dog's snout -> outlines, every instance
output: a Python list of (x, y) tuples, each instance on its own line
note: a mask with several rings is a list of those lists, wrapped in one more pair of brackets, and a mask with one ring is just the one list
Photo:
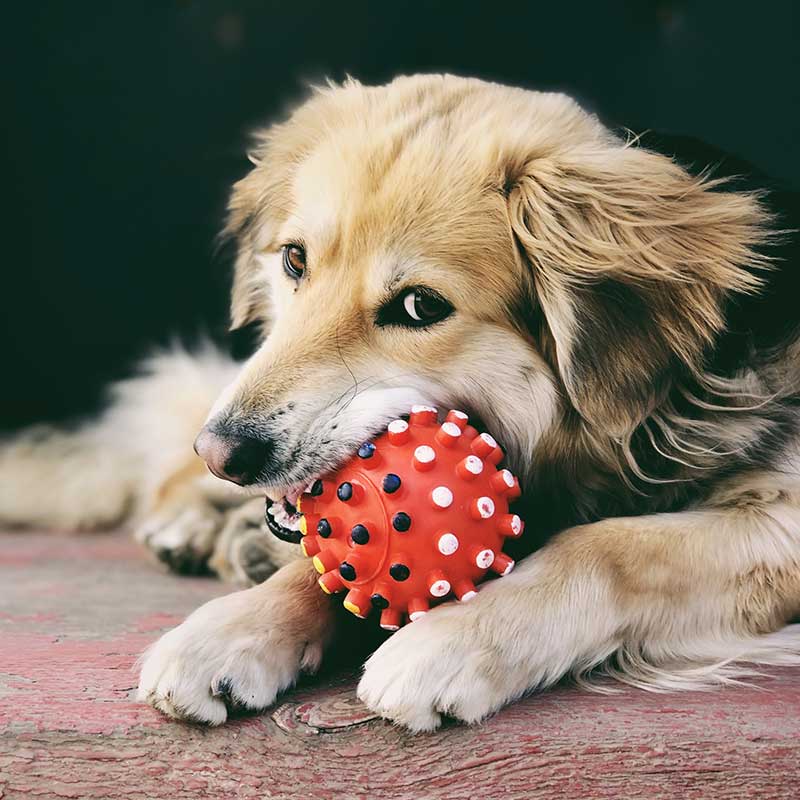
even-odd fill
[(272, 442), (245, 436), (222, 434), (204, 428), (197, 437), (194, 444), (195, 451), (206, 463), (210, 471), (218, 477), (243, 486), (254, 483), (265, 468), (273, 449)]

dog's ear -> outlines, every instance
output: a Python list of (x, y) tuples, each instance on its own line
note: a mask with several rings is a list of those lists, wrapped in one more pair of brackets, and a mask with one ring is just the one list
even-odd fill
[(723, 182), (692, 176), (668, 158), (646, 150), (621, 144), (572, 153), (567, 157), (533, 159), (510, 170), (506, 180), (511, 228), (530, 273), (531, 301), (541, 310), (544, 326), (554, 345), (553, 357), (570, 401), (586, 423), (617, 438), (628, 435), (648, 416), (668, 392), (676, 373), (701, 372), (704, 355), (724, 325), (724, 302), (731, 293), (756, 291), (759, 285), (758, 270), (766, 260), (754, 249), (767, 238), (768, 216), (754, 195), (724, 190)]

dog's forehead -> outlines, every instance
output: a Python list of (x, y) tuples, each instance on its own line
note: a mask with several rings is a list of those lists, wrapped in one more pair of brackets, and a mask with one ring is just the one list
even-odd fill
[(304, 238), (309, 240), (317, 250), (324, 249), (335, 235), (348, 209), (347, 200), (356, 187), (353, 172), (341, 159), (332, 156), (327, 147), (321, 146), (312, 151), (298, 166), (292, 184), (293, 214), (288, 223), (302, 228)]
[(285, 228), (304, 240), (314, 262), (326, 268), (363, 270), (365, 264), (375, 291), (434, 269), (446, 276), (485, 274), (488, 261), (513, 267), (513, 248), (507, 225), (504, 198), (490, 187), (488, 171), (481, 164), (450, 158), (426, 140), (400, 141), (385, 131), (382, 136), (335, 136), (320, 142), (297, 167), (292, 184), (293, 212)]

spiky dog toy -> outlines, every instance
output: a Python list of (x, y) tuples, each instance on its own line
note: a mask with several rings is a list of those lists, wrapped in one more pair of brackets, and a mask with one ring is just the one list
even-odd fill
[(475, 596), (475, 585), (491, 570), (502, 577), (510, 572), (515, 562), (502, 552), (504, 540), (521, 536), (524, 526), (518, 515), (509, 513), (509, 502), (520, 496), (519, 481), (506, 469), (497, 469), (504, 454), (493, 438), (469, 425), (467, 414), (452, 409), (440, 426), (435, 408), (415, 405), (407, 422), (401, 418), (390, 423), (385, 433), (360, 447), (356, 456), (335, 473), (316, 481), (299, 500), (303, 552), (313, 559), (322, 589), (329, 593), (347, 591), (343, 606), (359, 617), (366, 617), (372, 608), (379, 609), (382, 628), (396, 631), (407, 617), (412, 622), (427, 611), (431, 605), (453, 594), (462, 602)]

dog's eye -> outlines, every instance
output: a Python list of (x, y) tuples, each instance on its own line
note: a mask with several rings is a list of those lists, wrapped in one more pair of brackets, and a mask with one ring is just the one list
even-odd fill
[(306, 264), (306, 254), (304, 249), (298, 245), (291, 244), (283, 246), (283, 267), (288, 276), (298, 281), (304, 275)]
[(431, 325), (444, 319), (452, 313), (453, 309), (452, 305), (437, 293), (430, 289), (421, 287), (417, 287), (403, 292), (379, 310), (376, 321), (379, 326), (398, 325), (409, 327), (423, 327)]
[(414, 290), (406, 293), (403, 298), (403, 307), (408, 316), (416, 323), (428, 324), (440, 320), (450, 312), (450, 306), (443, 299), (431, 293), (418, 290)]

